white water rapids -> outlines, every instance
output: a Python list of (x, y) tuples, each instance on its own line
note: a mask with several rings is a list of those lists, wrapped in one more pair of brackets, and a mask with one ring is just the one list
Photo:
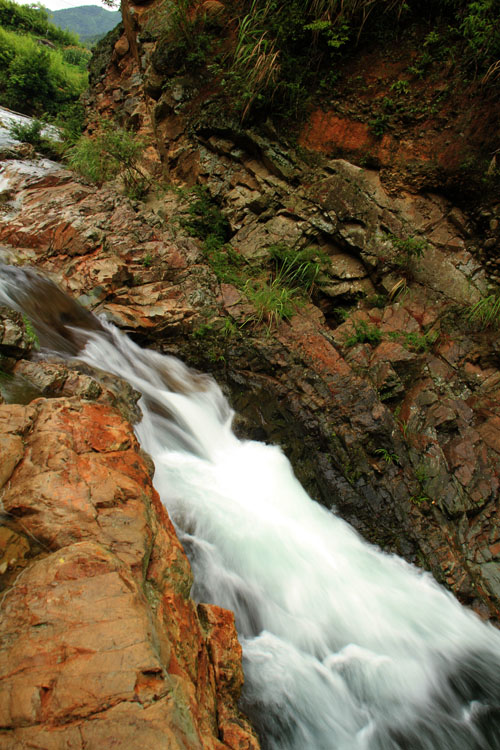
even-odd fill
[[(85, 344), (78, 359), (126, 378), (142, 395), (143, 418), (136, 431), (143, 447), (154, 459), (156, 470), (154, 481), (190, 558), (195, 576), (194, 597), (234, 609), (244, 652), (245, 679), (244, 706), (259, 730), (265, 750), (498, 750), (500, 746), (500, 633), (461, 606), (427, 574), (366, 544), (346, 523), (308, 498), (279, 448), (237, 439), (231, 431), (231, 411), (215, 381), (195, 374), (176, 359), (141, 349), (114, 328), (98, 329), (70, 334)], [(59, 349), (59, 335), (50, 336), (48, 324), (34, 318), (41, 299), (33, 274), (0, 266), (0, 302), (30, 314), (51, 349)]]

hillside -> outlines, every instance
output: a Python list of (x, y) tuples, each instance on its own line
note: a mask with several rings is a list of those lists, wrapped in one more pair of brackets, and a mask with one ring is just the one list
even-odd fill
[(73, 31), (78, 34), (81, 40), (84, 41), (92, 37), (100, 38), (117, 25), (121, 19), (121, 13), (118, 11), (110, 11), (96, 5), (94, 6), (83, 6), (55, 11), (51, 13), (51, 19), (53, 23), (61, 29)]
[(0, 104), (27, 114), (41, 114), (54, 115), (72, 107), (88, 84), (86, 68), (90, 53), (84, 46), (79, 44), (76, 34), (60, 28), (50, 23), (47, 10), (40, 6), (22, 6), (8, 0), (0, 0)]

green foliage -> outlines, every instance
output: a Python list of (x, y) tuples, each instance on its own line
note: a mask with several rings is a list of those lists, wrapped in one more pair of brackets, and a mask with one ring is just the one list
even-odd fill
[(178, 73), (186, 69), (190, 70), (200, 67), (207, 62), (215, 47), (217, 47), (220, 34), (220, 13), (208, 12), (203, 3), (198, 4), (190, 0), (163, 0), (156, 8), (146, 25), (146, 32), (160, 39), (153, 57), (154, 65), (159, 72), (166, 73)]
[[(155, 68), (161, 73), (178, 73), (195, 67), (201, 76), (206, 68), (216, 77), (227, 96), (224, 103), (244, 119), (260, 114), (267, 117), (270, 111), (288, 118), (295, 116), (315, 91), (330, 94), (338, 75), (339, 61), (364, 39), (389, 39), (413, 24), (427, 24), (429, 30), (420, 55), (407, 72), (422, 78), (436, 60), (455, 60), (463, 72), (493, 70), (495, 77), (500, 69), (500, 5), (497, 0), (427, 0), (423, 4), (418, 0), (262, 0), (242, 0), (237, 3), (224, 3), (212, 0), (203, 3), (192, 0), (164, 0), (151, 9), (146, 32), (159, 39), (153, 58)], [(397, 107), (387, 96), (382, 108), (369, 123), (373, 132), (380, 137), (390, 128), (390, 115)], [(411, 83), (402, 79), (393, 83), (392, 90), (401, 98), (410, 92)]]
[(418, 268), (417, 260), (421, 259), (428, 246), (426, 240), (412, 236), (402, 238), (390, 233), (385, 233), (385, 238), (390, 241), (393, 246), (399, 253), (397, 257), (392, 260), (393, 265), (400, 269), (406, 276), (411, 276)]
[(243, 292), (247, 298), (256, 309), (256, 313), (251, 319), (258, 323), (264, 322), (270, 331), (282, 319), (286, 320), (290, 319), (306, 295), (310, 295), (315, 281), (320, 270), (320, 258), (317, 249), (311, 248), (300, 250), (295, 250), (284, 243), (279, 243), (269, 247), (269, 255), (274, 263), (274, 267), (271, 272), (271, 277), (265, 280), (247, 280), (243, 287)]
[(42, 142), (42, 135), (43, 123), (36, 118), (25, 124), (21, 122), (15, 122), (10, 126), (9, 131), (10, 135), (17, 140), (24, 143), (29, 143), (36, 147), (40, 146)]
[(53, 158), (58, 157), (59, 153), (58, 143), (46, 137), (42, 133), (45, 124), (36, 118), (25, 124), (21, 122), (13, 122), (9, 129), (10, 135), (17, 140), (23, 143), (30, 143), (39, 152)]
[(459, 30), (466, 42), (468, 55), (477, 68), (483, 68), (497, 61), (500, 56), (500, 9), (497, 0), (478, 0), (465, 3)]
[(87, 85), (87, 76), (85, 72), (64, 62), (62, 50), (43, 47), (30, 35), (22, 35), (0, 28), (0, 103), (11, 108), (31, 114), (44, 112), (55, 114), (70, 102), (76, 101)]
[(388, 298), (386, 294), (375, 294), (366, 298), (366, 303), (371, 306), (377, 308), (382, 309), (386, 306), (388, 302)]
[(282, 319), (286, 320), (291, 318), (296, 309), (297, 297), (296, 290), (282, 285), (281, 281), (278, 277), (273, 280), (262, 283), (258, 281), (248, 280), (243, 289), (244, 294), (251, 303), (255, 309), (255, 315), (248, 319), (260, 324), (265, 323), (269, 331), (277, 325)]
[(64, 31), (49, 21), (49, 15), (47, 11), (43, 6), (34, 3), (30, 5), (20, 5), (10, 0), (0, 0), (0, 26), (6, 29), (12, 30), (22, 33), (27, 33), (43, 37), (56, 44), (63, 45), (74, 45), (78, 43), (78, 38), (76, 34), (70, 31)]
[(466, 313), (466, 319), (470, 322), (483, 329), (491, 327), (498, 327), (500, 320), (500, 295), (496, 294), (491, 294), (481, 299), (476, 303), (472, 305)]
[(38, 336), (30, 320), (23, 314), (23, 320), (27, 338), (28, 342), (32, 345), (34, 349), (39, 349), (40, 347)]
[(270, 38), (265, 26), (269, 8), (268, 4), (263, 5), (256, 0), (252, 0), (248, 13), (241, 18), (239, 22), (237, 39), (230, 68), (228, 74), (231, 87), (237, 94), (235, 98), (241, 109), (241, 118), (245, 119), (255, 101), (272, 97), (279, 73), (279, 53), (274, 42)]
[(390, 126), (390, 116), (386, 113), (380, 113), (374, 118), (369, 121), (369, 124), (371, 132), (378, 137), (382, 137), (386, 133)]
[(80, 101), (68, 103), (59, 110), (57, 117), (55, 121), (61, 132), (65, 149), (75, 145), (82, 135), (85, 124), (85, 109)]
[(230, 237), (230, 225), (218, 206), (213, 200), (206, 188), (201, 186), (195, 186), (191, 192), (192, 200), (189, 206), (188, 212), (189, 218), (182, 221), (182, 225), (188, 232), (192, 236), (198, 237), (208, 243), (210, 249), (216, 249), (217, 246), (221, 247)]
[(423, 494), (418, 494), (410, 497), (410, 502), (415, 505), (417, 506), (421, 506), (427, 504), (428, 502), (432, 502), (433, 505), (435, 501), (431, 501), (427, 495)]
[(294, 289), (300, 288), (310, 293), (320, 271), (320, 263), (317, 258), (317, 253), (315, 249), (294, 250), (282, 242), (269, 247), (269, 253), (271, 257), (275, 262), (276, 268), (276, 278), (279, 278), (281, 284)]
[(153, 262), (153, 256), (149, 253), (147, 253), (142, 260), (142, 265), (146, 268), (148, 268), (152, 266)]
[(139, 198), (146, 193), (150, 182), (137, 165), (145, 147), (146, 143), (131, 132), (119, 127), (115, 127), (113, 123), (105, 121), (100, 124), (100, 128), (95, 136), (82, 136), (68, 151), (68, 165), (85, 178), (94, 183), (100, 184), (122, 174), (127, 194), (133, 198)]
[(391, 464), (395, 463), (399, 463), (400, 459), (396, 453), (391, 453), (384, 448), (380, 448), (375, 450), (375, 454), (377, 454), (381, 456), (385, 462)]
[(63, 49), (62, 54), (64, 62), (74, 66), (84, 71), (86, 70), (91, 57), (91, 52), (86, 48), (79, 46), (69, 46)]
[(435, 330), (431, 330), (425, 333), (411, 332), (397, 332), (397, 331), (389, 333), (389, 338), (396, 340), (400, 340), (405, 348), (418, 353), (426, 352), (431, 350), (433, 346), (439, 338), (439, 331)]
[(391, 85), (390, 90), (398, 94), (402, 94), (406, 95), (410, 90), (410, 83), (406, 80), (399, 79)]
[(374, 345), (379, 344), (382, 338), (382, 332), (377, 326), (369, 324), (366, 320), (359, 321), (354, 321), (354, 332), (345, 340), (344, 345), (347, 347), (351, 347), (359, 343), (368, 343)]

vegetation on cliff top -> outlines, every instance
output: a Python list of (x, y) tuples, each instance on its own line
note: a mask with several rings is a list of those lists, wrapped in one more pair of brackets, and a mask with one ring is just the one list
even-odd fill
[(338, 0), (236, 0), (223, 4), (217, 0), (179, 0), (175, 4), (165, 0), (152, 8), (148, 32), (160, 42), (154, 55), (154, 65), (161, 74), (207, 66), (232, 96), (232, 106), (243, 119), (260, 108), (290, 114), (310, 92), (330, 89), (336, 79), (339, 60), (357, 45), (374, 38), (386, 40), (389, 46), (391, 37), (417, 23), (428, 28), (422, 59), (416, 62), (424, 74), (428, 58), (452, 58), (466, 76), (480, 75), (486, 79), (495, 77), (500, 71), (500, 5), (494, 0), (380, 0), (349, 0), (345, 2)]
[(44, 113), (55, 115), (77, 101), (87, 84), (86, 67), (91, 53), (80, 45), (76, 35), (58, 28), (49, 22), (47, 12), (42, 7), (20, 6), (9, 0), (0, 0), (0, 104), (28, 114), (39, 114)]

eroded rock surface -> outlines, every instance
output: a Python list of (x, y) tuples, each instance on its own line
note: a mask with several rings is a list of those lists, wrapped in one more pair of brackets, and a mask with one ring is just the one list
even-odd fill
[[(211, 605), (196, 605), (189, 597), (192, 580), (189, 565), (169, 519), (151, 483), (149, 466), (142, 455), (131, 427), (107, 400), (106, 389), (90, 376), (73, 373), (60, 364), (51, 366), (60, 377), (52, 380), (53, 398), (39, 397), (27, 404), (0, 404), (0, 495), (3, 505), (0, 529), (0, 580), (2, 588), (2, 617), (0, 627), (0, 745), (7, 750), (115, 747), (127, 750), (153, 748), (257, 750), (260, 745), (236, 706), (242, 682), (241, 653), (231, 613)], [(49, 364), (20, 361), (17, 366), (32, 380), (46, 381)], [(93, 381), (94, 393), (80, 390)]]

